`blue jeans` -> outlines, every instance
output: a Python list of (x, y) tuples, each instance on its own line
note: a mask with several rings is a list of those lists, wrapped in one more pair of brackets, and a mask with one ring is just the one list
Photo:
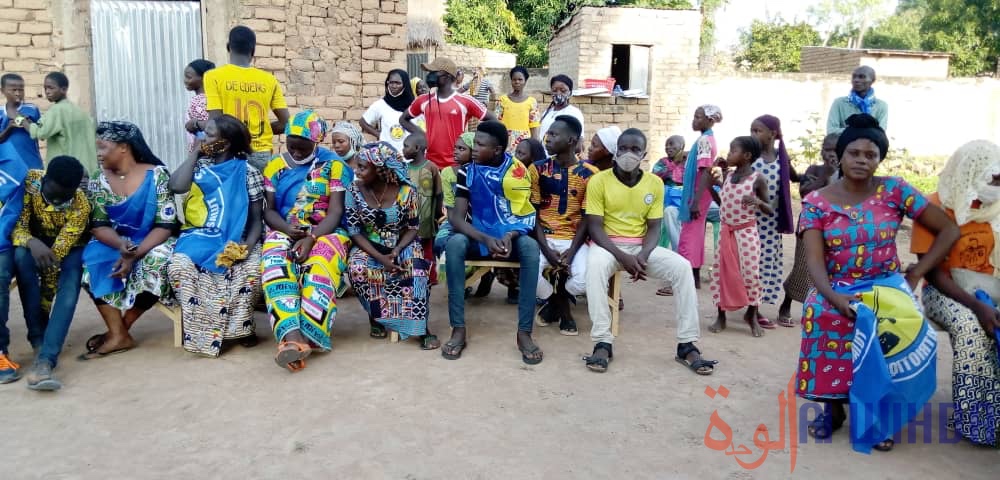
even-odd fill
[(38, 359), (47, 360), (55, 367), (75, 312), (81, 288), (81, 279), (83, 271), (82, 257), (83, 247), (73, 247), (62, 260), (55, 292), (45, 291), (44, 295), (55, 295), (52, 299), (52, 312), (44, 311), (42, 306), (43, 288), (39, 272), (29, 249), (24, 247), (18, 247), (15, 252), (18, 286), (27, 325), (29, 341), (33, 346), (39, 346)]
[(8, 250), (0, 253), (0, 353), (7, 353), (10, 341), (10, 333), (7, 324), (9, 316), (9, 306), (10, 284), (14, 274), (14, 248)]
[[(465, 261), (486, 258), (479, 253), (479, 245), (463, 234), (454, 232), (446, 244), (446, 279), (448, 290), (448, 301), (449, 317), (452, 328), (465, 327), (464, 315), (465, 311)], [(537, 242), (529, 236), (521, 235), (512, 243), (513, 251), (509, 258), (519, 262), (518, 330), (531, 334), (536, 304), (535, 294), (537, 285), (539, 268), (539, 248)]]

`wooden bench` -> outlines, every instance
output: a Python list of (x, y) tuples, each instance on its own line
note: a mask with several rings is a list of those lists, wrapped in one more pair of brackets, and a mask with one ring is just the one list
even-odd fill
[[(621, 297), (621, 287), (623, 276), (623, 271), (618, 271), (611, 278), (609, 282), (609, 296), (607, 297), (608, 305), (611, 311), (611, 325), (612, 335), (617, 337), (619, 333), (620, 312), (618, 308)], [(516, 262), (489, 260), (467, 260), (465, 263), (466, 267), (474, 267), (475, 269), (471, 275), (465, 280), (465, 287), (470, 287), (480, 280), (483, 276), (494, 268), (507, 268), (520, 269), (520, 264)], [(399, 336), (396, 331), (390, 331), (389, 339), (391, 343), (399, 343)], [(446, 264), (441, 263), (439, 268)]]

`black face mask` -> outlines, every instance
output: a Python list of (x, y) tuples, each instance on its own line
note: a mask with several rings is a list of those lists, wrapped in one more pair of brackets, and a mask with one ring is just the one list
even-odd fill
[(430, 72), (426, 75), (425, 82), (429, 88), (436, 88), (437, 86), (439, 76), (438, 72)]

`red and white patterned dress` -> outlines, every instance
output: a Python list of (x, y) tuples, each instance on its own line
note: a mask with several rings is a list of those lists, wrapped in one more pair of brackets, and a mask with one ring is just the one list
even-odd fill
[(737, 184), (727, 179), (720, 193), (721, 201), (720, 210), (721, 228), (719, 244), (712, 274), (711, 290), (714, 304), (725, 311), (739, 310), (751, 306), (759, 306), (762, 290), (759, 265), (761, 251), (756, 219), (757, 206), (744, 206), (742, 200), (744, 196), (754, 195), (754, 185), (760, 173), (754, 172)]

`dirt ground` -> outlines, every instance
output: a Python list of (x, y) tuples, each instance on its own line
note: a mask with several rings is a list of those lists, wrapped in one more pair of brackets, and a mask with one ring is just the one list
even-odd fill
[[(369, 338), (362, 310), (354, 297), (341, 300), (332, 354), (311, 356), (307, 370), (293, 375), (275, 366), (265, 316), (257, 315), (261, 345), (250, 350), (238, 346), (218, 359), (201, 358), (172, 347), (171, 322), (152, 311), (134, 329), (140, 347), (125, 354), (85, 363), (76, 360), (86, 338), (102, 329), (92, 302), (82, 298), (57, 373), (65, 387), (55, 395), (27, 391), (24, 380), (0, 387), (0, 404), (4, 408), (0, 467), (3, 479), (266, 479), (289, 478), (399, 479), (726, 478), (832, 478), (848, 473), (869, 478), (995, 478), (1000, 452), (961, 442), (942, 444), (938, 407), (933, 409), (930, 444), (903, 442), (891, 453), (856, 454), (850, 448), (846, 427), (828, 444), (798, 444), (793, 473), (791, 447), (773, 451), (755, 471), (742, 468), (735, 459), (750, 463), (761, 455), (751, 441), (758, 424), (765, 423), (776, 440), (779, 432), (778, 395), (786, 389), (796, 364), (799, 329), (779, 328), (756, 340), (734, 315), (727, 332), (709, 334), (712, 311), (707, 285), (700, 293), (703, 338), (699, 344), (706, 357), (719, 360), (714, 377), (698, 377), (673, 361), (676, 344), (673, 300), (653, 295), (657, 282), (644, 282), (623, 288), (626, 307), (611, 369), (602, 375), (587, 371), (579, 357), (592, 349), (585, 306), (576, 307), (582, 336), (565, 338), (552, 328), (536, 328), (536, 339), (546, 352), (543, 364), (524, 366), (514, 345), (515, 307), (504, 304), (504, 291), (498, 285), (490, 297), (468, 302), (470, 345), (460, 361), (445, 361), (438, 351), (421, 352), (414, 341), (398, 344)], [(733, 430), (734, 443), (748, 445), (753, 454), (737, 457), (704, 446), (710, 416), (714, 410)], [(933, 403), (950, 402), (951, 351), (946, 334), (939, 333), (938, 388)], [(12, 297), (11, 321), (13, 357), (27, 367), (31, 361), (18, 301)], [(435, 332), (446, 337), (448, 330), (444, 287), (433, 291), (431, 324)], [(707, 386), (728, 388), (728, 398), (706, 396)], [(786, 260), (792, 258), (792, 239), (785, 237)], [(774, 319), (775, 306), (762, 309)]]

